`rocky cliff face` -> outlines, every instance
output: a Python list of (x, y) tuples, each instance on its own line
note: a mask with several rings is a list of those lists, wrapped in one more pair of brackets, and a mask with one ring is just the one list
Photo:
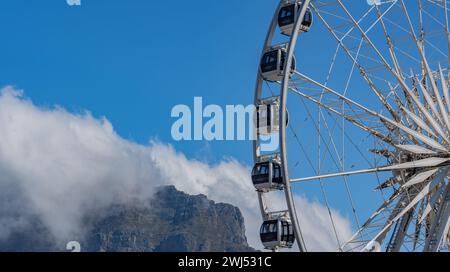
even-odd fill
[[(184, 252), (199, 251), (224, 251), (228, 252), (241, 251), (254, 251), (248, 246), (245, 234), (244, 219), (239, 209), (228, 204), (215, 203), (202, 195), (191, 196), (179, 191), (174, 187), (170, 186), (161, 188), (150, 202), (146, 203), (135, 202), (124, 205), (118, 205), (93, 213), (86, 217), (87, 233), (81, 241), (82, 251), (105, 251), (110, 252), (118, 251), (122, 252), (127, 251), (135, 252), (156, 251), (161, 252), (180, 251)], [(49, 237), (48, 232), (39, 224), (39, 228), (19, 233), (15, 233), (5, 241), (0, 241), (0, 251), (47, 251), (60, 250), (65, 248), (53, 244), (43, 237)]]

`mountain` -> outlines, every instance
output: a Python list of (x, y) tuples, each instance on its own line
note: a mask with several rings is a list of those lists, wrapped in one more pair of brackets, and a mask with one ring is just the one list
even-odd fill
[[(160, 188), (151, 200), (145, 203), (134, 201), (126, 204), (116, 205), (90, 213), (84, 220), (87, 232), (80, 241), (82, 251), (99, 252), (149, 252), (153, 251), (160, 252), (178, 251), (183, 252), (204, 252), (217, 251), (221, 252), (254, 251), (248, 244), (245, 234), (244, 218), (238, 208), (228, 204), (213, 202), (203, 195), (192, 196), (179, 191), (173, 185)], [(16, 231), (5, 241), (0, 241), (0, 251), (60, 251), (66, 247), (52, 242), (48, 231), (37, 219), (33, 229)]]

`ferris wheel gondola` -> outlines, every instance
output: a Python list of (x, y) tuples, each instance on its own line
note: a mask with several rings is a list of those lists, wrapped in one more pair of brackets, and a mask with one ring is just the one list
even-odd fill
[(291, 248), (295, 241), (295, 236), (293, 231), (292, 224), (289, 218), (285, 216), (281, 216), (278, 218), (264, 221), (260, 229), (260, 235), (261, 241), (266, 249), (273, 250), (277, 250), (281, 248)]
[[(260, 69), (263, 78), (268, 81), (273, 82), (280, 81), (283, 79), (285, 66), (287, 46), (285, 43), (280, 45), (274, 46), (268, 49), (261, 58)], [(295, 59), (292, 62), (289, 73), (293, 74), (292, 73), (296, 66)]]
[(270, 161), (256, 163), (252, 171), (252, 178), (253, 184), (258, 192), (268, 192), (274, 190), (281, 190), (284, 186), (284, 182), (281, 170), (281, 166), (279, 162), (275, 159), (271, 159)]
[[(291, 36), (293, 31), (294, 25), (296, 20), (300, 14), (301, 9), (302, 5), (302, 1), (297, 1), (293, 2), (287, 1), (280, 10), (278, 16), (278, 25), (280, 28), (283, 35)], [(312, 26), (313, 20), (313, 16), (311, 11), (308, 7), (302, 21), (300, 27), (300, 31), (304, 32), (308, 32)]]

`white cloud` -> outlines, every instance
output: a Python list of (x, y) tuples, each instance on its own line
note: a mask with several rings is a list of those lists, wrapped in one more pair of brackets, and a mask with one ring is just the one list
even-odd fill
[[(71, 236), (80, 233), (82, 229), (80, 219), (89, 209), (102, 207), (131, 198), (147, 199), (151, 197), (156, 186), (171, 184), (190, 194), (206, 194), (210, 199), (220, 202), (230, 203), (239, 207), (244, 214), (248, 241), (254, 247), (260, 248), (258, 233), (261, 221), (256, 194), (250, 180), (249, 169), (232, 158), (225, 159), (214, 165), (189, 159), (169, 145), (158, 142), (153, 142), (146, 146), (137, 144), (121, 138), (115, 133), (111, 124), (105, 119), (95, 119), (89, 113), (77, 114), (70, 113), (61, 108), (41, 108), (36, 106), (11, 87), (6, 87), (0, 94), (0, 239), (7, 237), (11, 230), (27, 224), (28, 215), (38, 215), (57, 238), (69, 241)], [(296, 196), (297, 204), (301, 206), (301, 219), (308, 246), (314, 250), (335, 250), (334, 234), (331, 229), (327, 210), (321, 204), (310, 202), (305, 197)], [(337, 212), (333, 211), (338, 228), (343, 236), (350, 235), (350, 223)]]

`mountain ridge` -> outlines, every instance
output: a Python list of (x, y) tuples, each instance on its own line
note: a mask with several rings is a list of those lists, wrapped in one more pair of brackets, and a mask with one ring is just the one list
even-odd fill
[[(209, 199), (204, 195), (190, 195), (178, 190), (173, 186), (159, 187), (155, 195), (148, 202), (134, 201), (124, 204), (116, 204), (90, 213), (84, 217), (83, 223), (86, 227), (85, 235), (79, 238), (81, 251), (94, 252), (225, 252), (246, 252), (255, 250), (248, 245), (245, 233), (244, 217), (238, 208), (226, 203), (217, 203)], [(46, 227), (38, 218), (34, 218), (35, 222), (31, 225), (33, 229), (23, 229), (12, 233), (9, 238), (0, 242), (0, 251), (65, 251), (65, 246), (54, 240)]]

